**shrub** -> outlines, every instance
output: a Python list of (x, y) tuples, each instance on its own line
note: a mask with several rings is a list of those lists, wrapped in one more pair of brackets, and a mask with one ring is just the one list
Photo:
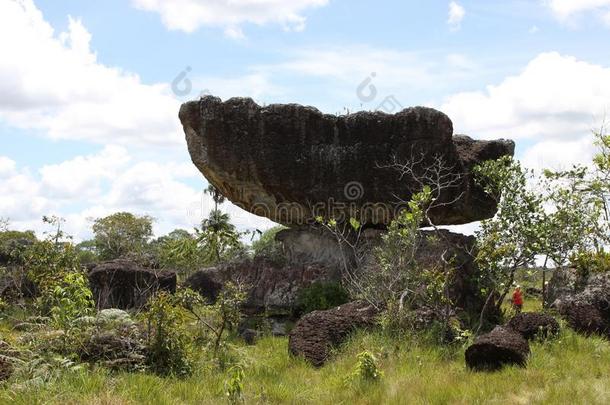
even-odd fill
[(41, 298), (44, 308), (48, 308), (53, 322), (58, 327), (64, 329), (69, 329), (77, 318), (89, 315), (93, 313), (94, 307), (93, 295), (88, 285), (88, 281), (85, 274), (78, 272), (66, 273), (61, 280), (52, 287), (45, 290)]
[(357, 355), (357, 364), (354, 370), (348, 380), (349, 381), (357, 380), (363, 382), (376, 382), (380, 380), (383, 374), (379, 369), (377, 365), (377, 360), (369, 351), (364, 351)]
[(148, 365), (155, 372), (162, 375), (173, 375), (182, 376), (189, 375), (192, 371), (192, 362), (190, 350), (190, 338), (185, 326), (185, 318), (181, 307), (176, 304), (172, 296), (165, 292), (160, 292), (149, 301), (149, 306), (146, 316), (148, 324)]
[(176, 296), (177, 301), (194, 317), (200, 327), (201, 337), (204, 341), (210, 342), (212, 349), (212, 353), (217, 359), (222, 360), (222, 355), (226, 354), (220, 353), (219, 350), (224, 347), (226, 332), (234, 328), (239, 322), (241, 318), (240, 307), (246, 297), (246, 295), (243, 287), (230, 282), (225, 284), (218, 296), (214, 305), (206, 305), (202, 296), (189, 289), (180, 290)]
[(346, 289), (338, 282), (320, 282), (318, 281), (313, 283), (309, 286), (300, 290), (297, 297), (296, 311), (300, 314), (305, 314), (317, 310), (324, 310), (332, 308), (348, 302), (350, 297)]
[(252, 243), (252, 247), (255, 257), (263, 257), (279, 264), (285, 263), (286, 258), (283, 249), (282, 244), (275, 239), (278, 232), (286, 228), (282, 226), (276, 226), (262, 233), (259, 239)]
[(234, 404), (238, 403), (243, 402), (243, 382), (244, 376), (243, 369), (239, 366), (233, 366), (230, 371), (230, 375), (229, 379), (225, 383), (225, 394), (230, 404)]

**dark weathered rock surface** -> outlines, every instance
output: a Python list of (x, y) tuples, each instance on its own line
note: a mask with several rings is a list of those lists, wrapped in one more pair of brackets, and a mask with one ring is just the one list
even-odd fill
[(376, 325), (377, 311), (370, 305), (362, 301), (356, 301), (329, 310), (321, 311), (314, 311), (302, 317), (289, 334), (289, 350), (292, 355), (303, 357), (316, 367), (320, 367), (328, 360), (331, 349), (341, 344), (355, 329), (372, 327)]
[(563, 267), (561, 268), (557, 268), (552, 270), (550, 278), (545, 289), (545, 301), (548, 305), (552, 305), (556, 300), (575, 293), (578, 277), (576, 269), (567, 267)]
[(606, 337), (610, 339), (610, 272), (590, 275), (578, 292), (564, 294), (554, 301), (553, 305), (568, 323), (570, 327), (578, 332), (585, 334), (598, 334)]
[(317, 281), (335, 281), (339, 279), (339, 274), (336, 269), (314, 264), (300, 264), (296, 263), (280, 265), (264, 258), (255, 258), (257, 259), (225, 264), (197, 271), (185, 281), (185, 285), (206, 297), (210, 302), (214, 302), (225, 283), (230, 281), (244, 285), (247, 289), (248, 295), (242, 309), (245, 314), (258, 314), (262, 313), (275, 314), (291, 314), (295, 306), (299, 290), (306, 287)]
[(534, 312), (526, 312), (515, 315), (505, 326), (522, 335), (526, 339), (530, 340), (537, 337), (542, 338), (550, 337), (556, 335), (559, 331), (559, 323), (551, 316), (547, 314)]
[(141, 267), (133, 261), (122, 259), (118, 259), (99, 264), (88, 273), (89, 282), (98, 309), (115, 308), (123, 309), (140, 308), (145, 305), (148, 299), (158, 291), (162, 290), (173, 293), (176, 289), (176, 273), (169, 271), (155, 271)]
[(457, 186), (447, 190), (437, 201), (450, 202), (461, 196), (456, 202), (439, 208), (432, 213), (436, 224), (461, 224), (492, 217), (497, 206), (474, 182), (470, 174), (472, 166), (484, 160), (514, 154), (513, 141), (476, 141), (466, 136), (453, 136), (452, 122), (446, 115), (433, 109), (421, 107), (409, 108), (393, 115), (377, 112), (361, 112), (344, 116), (324, 115), (317, 109), (294, 104), (260, 107), (250, 98), (233, 98), (223, 102), (218, 98), (209, 96), (182, 105), (179, 116), (184, 128), (191, 158), (204, 176), (232, 202), (248, 211), (287, 225), (307, 224), (318, 215), (337, 218), (360, 217), (363, 223), (388, 224), (398, 209), (398, 198), (405, 201), (420, 188), (408, 177), (401, 179), (395, 169), (380, 167), (391, 163), (393, 156), (399, 163), (418, 160), (417, 170), (430, 166), (435, 156), (441, 156), (453, 174), (464, 174)]
[(489, 333), (479, 336), (472, 345), (468, 347), (465, 353), (465, 359), (469, 368), (479, 371), (492, 371), (497, 370), (506, 365), (513, 365), (525, 366), (530, 352), (529, 346), (527, 340), (518, 333), (505, 327), (498, 326)]

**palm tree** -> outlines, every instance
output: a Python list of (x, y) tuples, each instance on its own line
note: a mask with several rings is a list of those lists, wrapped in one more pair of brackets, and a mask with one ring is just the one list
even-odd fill
[(222, 195), (219, 189), (210, 183), (204, 191), (204, 193), (210, 195), (214, 201), (215, 205), (214, 211), (218, 211), (218, 206), (226, 201), (226, 196)]
[(201, 224), (201, 232), (199, 238), (199, 242), (209, 247), (214, 256), (214, 259), (219, 262), (223, 253), (232, 247), (239, 245), (239, 240), (240, 234), (236, 230), (235, 226), (231, 224), (229, 215), (216, 209), (210, 212), (209, 217), (203, 220)]

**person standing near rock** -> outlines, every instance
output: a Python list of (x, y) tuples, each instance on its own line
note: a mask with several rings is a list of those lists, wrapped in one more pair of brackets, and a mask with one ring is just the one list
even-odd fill
[(520, 287), (521, 286), (517, 286), (514, 291), (512, 297), (512, 303), (516, 313), (521, 313), (523, 304), (523, 296)]

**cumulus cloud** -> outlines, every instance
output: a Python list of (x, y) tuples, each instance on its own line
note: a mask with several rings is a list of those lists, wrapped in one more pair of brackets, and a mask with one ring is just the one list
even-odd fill
[(303, 14), (305, 10), (327, 5), (329, 0), (266, 0), (262, 1), (258, 0), (131, 0), (136, 8), (159, 13), (163, 22), (170, 30), (180, 30), (186, 32), (192, 32), (203, 26), (214, 26), (223, 28), (228, 36), (234, 38), (243, 38), (241, 26), (246, 23), (250, 23), (258, 25), (279, 24), (286, 30), (300, 31), (304, 29), (306, 20)]
[[(45, 166), (33, 173), (27, 168), (21, 168), (8, 157), (0, 156), (0, 211), (3, 217), (11, 218), (11, 224), (18, 229), (34, 229), (41, 235), (44, 227), (40, 220), (41, 216), (54, 214), (66, 218), (66, 230), (78, 240), (90, 237), (91, 220), (120, 211), (128, 211), (140, 215), (149, 215), (155, 218), (155, 234), (160, 235), (179, 227), (190, 229), (200, 223), (213, 207), (212, 199), (202, 191), (205, 184), (201, 182), (201, 189), (193, 186), (193, 179), (199, 179), (201, 175), (190, 162), (171, 161), (161, 162), (138, 160), (122, 146), (107, 146), (96, 153), (76, 157), (58, 164)], [(222, 209), (231, 214), (233, 222), (241, 229), (266, 229), (274, 225), (271, 221), (250, 214), (226, 202)]]
[(520, 74), (504, 79), (500, 84), (487, 86), (486, 91), (463, 92), (448, 97), (440, 108), (453, 119), (456, 130), (480, 137), (506, 137), (520, 140), (528, 138), (536, 140), (553, 139), (570, 140), (588, 133), (601, 122), (610, 105), (610, 68), (581, 61), (573, 57), (552, 52), (540, 54), (530, 61)]
[(450, 1), (449, 6), (448, 18), (447, 22), (449, 26), (452, 31), (456, 31), (460, 29), (462, 21), (464, 18), (466, 13), (465, 8), (455, 1)]
[(178, 144), (183, 141), (176, 117), (179, 103), (171, 94), (168, 84), (145, 85), (137, 75), (101, 64), (90, 47), (91, 36), (80, 20), (69, 17), (68, 31), (57, 35), (31, 0), (0, 1), (0, 113), (0, 117), (14, 127), (39, 130), (45, 135), (55, 139), (78, 139), (102, 143), (159, 144)]
[(590, 13), (596, 14), (602, 18), (602, 20), (610, 26), (610, 0), (545, 0), (545, 2), (559, 20), (566, 22), (575, 16)]
[(610, 68), (578, 60), (573, 57), (552, 52), (539, 54), (517, 75), (506, 78), (498, 84), (488, 86), (484, 91), (464, 92), (450, 96), (438, 107), (452, 118), (456, 133), (466, 133), (479, 138), (508, 138), (517, 140), (517, 145), (527, 145), (519, 157), (527, 167), (538, 169), (544, 168), (565, 169), (574, 164), (590, 163), (595, 150), (592, 132), (602, 124), (610, 107)]

